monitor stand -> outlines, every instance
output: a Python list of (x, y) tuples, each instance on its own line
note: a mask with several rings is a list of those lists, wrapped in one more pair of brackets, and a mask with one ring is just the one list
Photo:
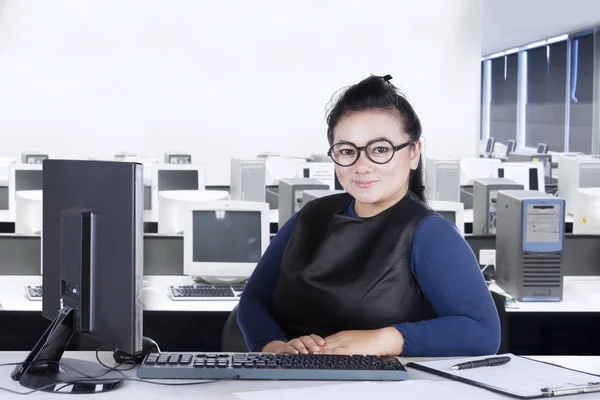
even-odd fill
[(121, 372), (109, 370), (96, 362), (63, 358), (62, 356), (74, 334), (75, 310), (70, 306), (63, 307), (23, 362), (15, 368), (11, 374), (11, 378), (27, 388), (51, 392), (84, 394), (109, 391), (118, 388), (123, 382), (125, 377)]

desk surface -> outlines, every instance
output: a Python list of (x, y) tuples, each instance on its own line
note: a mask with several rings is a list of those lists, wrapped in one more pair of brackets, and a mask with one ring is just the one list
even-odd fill
[[(600, 277), (570, 277), (568, 276), (564, 278), (563, 295), (563, 300), (560, 302), (515, 302), (514, 306), (507, 308), (507, 312), (600, 312)], [(491, 284), (490, 289), (505, 295), (504, 290), (495, 284)]]
[[(146, 400), (155, 399), (172, 398), (170, 397), (197, 399), (201, 398), (220, 399), (238, 399), (232, 393), (242, 392), (323, 386), (343, 383), (339, 382), (311, 381), (244, 381), (218, 382), (195, 386), (167, 386), (151, 385), (146, 383), (128, 381), (119, 389), (102, 395), (103, 398), (130, 400), (133, 394)], [(531, 357), (537, 359), (595, 374), (600, 374), (600, 357), (562, 356), (554, 356), (550, 357)], [(9, 378), (13, 367), (0, 367), (0, 387), (6, 388), (21, 392), (27, 391)], [(25, 357), (27, 352), (1, 352), (0, 359), (2, 363), (21, 362)], [(409, 379), (424, 379), (434, 381), (444, 380), (443, 378), (412, 369), (408, 367)], [(94, 352), (66, 352), (65, 357), (95, 361)], [(99, 358), (106, 364), (113, 365), (112, 358), (109, 353), (101, 353)], [(2, 398), (19, 397), (17, 395), (0, 392)], [(400, 358), (403, 364), (419, 359)], [(393, 398), (402, 398), (402, 393), (395, 390)], [(48, 394), (40, 393), (34, 393), (30, 396), (48, 396)], [(135, 378), (135, 371), (130, 371), (125, 374)], [(594, 395), (587, 394), (582, 397), (588, 399), (594, 398)], [(482, 389), (482, 394), (489, 394), (486, 390)], [(502, 396), (498, 398), (506, 398)]]
[[(600, 277), (565, 277), (563, 301), (559, 302), (530, 302), (524, 303), (516, 302), (514, 307), (507, 308), (507, 312), (600, 312)], [(193, 283), (190, 277), (184, 276), (144, 276), (144, 298), (145, 310), (152, 311), (183, 311), (206, 312), (230, 312), (238, 302), (237, 300), (219, 301), (174, 301), (170, 299), (167, 289), (169, 285), (184, 285)], [(26, 296), (25, 285), (41, 285), (41, 276), (0, 276), (0, 303), (4, 311), (42, 311), (42, 301), (30, 301)], [(505, 291), (493, 284), (490, 289), (501, 293)]]
[[(221, 301), (217, 300), (211, 301), (174, 301), (170, 299), (168, 292), (168, 285), (181, 285), (194, 284), (189, 276), (144, 276), (144, 309), (150, 311), (184, 311), (207, 312), (230, 312), (237, 304), (238, 300)], [(26, 285), (34, 286), (42, 284), (42, 276), (0, 276), (0, 301), (1, 309), (7, 311), (42, 311), (42, 301), (32, 301), (27, 298), (25, 290)]]

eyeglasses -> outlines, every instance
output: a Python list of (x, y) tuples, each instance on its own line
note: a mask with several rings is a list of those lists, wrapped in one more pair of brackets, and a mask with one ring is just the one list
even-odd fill
[(401, 145), (395, 146), (387, 138), (378, 138), (370, 141), (364, 146), (357, 146), (353, 143), (346, 141), (342, 141), (335, 144), (330, 148), (327, 154), (338, 165), (344, 167), (349, 167), (356, 163), (359, 158), (361, 150), (365, 151), (366, 156), (373, 162), (377, 164), (386, 164), (393, 158), (395, 153), (413, 143), (412, 140)]

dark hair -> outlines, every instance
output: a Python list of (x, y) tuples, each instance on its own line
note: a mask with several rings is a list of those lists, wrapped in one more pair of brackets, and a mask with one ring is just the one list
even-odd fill
[[(330, 103), (334, 105), (329, 108), (326, 119), (328, 126), (327, 133), (329, 144), (333, 145), (333, 136), (334, 128), (342, 117), (351, 113), (372, 110), (378, 110), (394, 112), (399, 118), (403, 130), (410, 138), (413, 144), (420, 139), (422, 131), (421, 123), (412, 106), (400, 91), (388, 81), (393, 78), (389, 75), (384, 76), (371, 76), (352, 86), (346, 88), (336, 94)], [(424, 202), (426, 202), (423, 178), (423, 165), (421, 155), (417, 169), (411, 171), (409, 178), (409, 190)]]

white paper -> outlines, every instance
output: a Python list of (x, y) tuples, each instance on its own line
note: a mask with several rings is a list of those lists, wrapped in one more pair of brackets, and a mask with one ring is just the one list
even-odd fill
[(505, 365), (461, 370), (449, 370), (451, 366), (463, 362), (481, 359), (486, 357), (475, 357), (460, 359), (448, 359), (415, 363), (442, 371), (446, 373), (458, 376), (517, 395), (526, 396), (540, 395), (543, 388), (569, 387), (573, 385), (586, 385), (590, 382), (598, 382), (600, 378), (590, 375), (539, 362), (510, 354), (504, 354), (503, 356), (511, 356), (511, 361)]
[(335, 399), (354, 400), (377, 399), (383, 400), (388, 399), (407, 399), (430, 400), (449, 399), (472, 400), (497, 400), (503, 397), (489, 391), (460, 383), (448, 381), (409, 380), (398, 382), (363, 382), (312, 387), (296, 389), (271, 390), (236, 393), (232, 394), (242, 400), (328, 400)]

